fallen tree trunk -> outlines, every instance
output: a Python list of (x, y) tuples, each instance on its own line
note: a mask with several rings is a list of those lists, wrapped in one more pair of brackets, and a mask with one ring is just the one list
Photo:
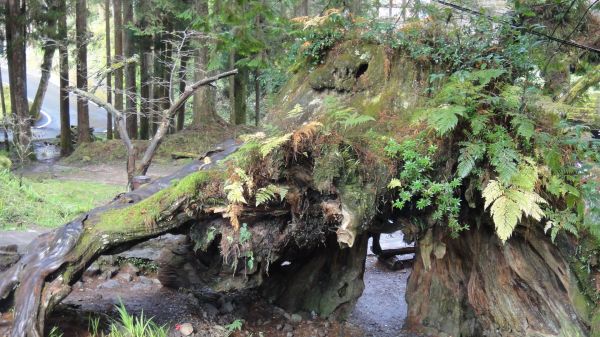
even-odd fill
[[(209, 170), (221, 159), (233, 152), (238, 147), (233, 140), (221, 145), (224, 151), (211, 156), (212, 163), (194, 162), (171, 176), (160, 179), (136, 191), (123, 194), (107, 205), (93, 210), (55, 231), (42, 235), (29, 246), (27, 254), (8, 270), (3, 273), (0, 282), (0, 299), (8, 299), (14, 291), (14, 302), (15, 314), (11, 335), (15, 337), (20, 336), (40, 337), (44, 335), (44, 321), (48, 312), (70, 292), (70, 285), (77, 281), (83, 271), (101, 254), (116, 249), (124, 249), (138, 242), (157, 236), (181, 226), (192, 219), (212, 216), (205, 213), (206, 208), (201, 201), (211, 196), (203, 194), (203, 186), (211, 184)], [(183, 179), (180, 189), (162, 190), (178, 179)]]

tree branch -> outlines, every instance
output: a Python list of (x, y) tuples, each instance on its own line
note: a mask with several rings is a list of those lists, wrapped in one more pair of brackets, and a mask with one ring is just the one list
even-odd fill
[(93, 94), (74, 87), (69, 87), (68, 90), (76, 95), (89, 101), (91, 101), (111, 114), (112, 114), (117, 122), (117, 130), (126, 147), (128, 151), (133, 151), (133, 143), (129, 137), (126, 129), (125, 120), (123, 112), (118, 110), (111, 104), (98, 97)]
[(152, 161), (154, 155), (168, 129), (170, 120), (185, 103), (194, 93), (197, 90), (201, 87), (216, 81), (222, 78), (234, 75), (238, 73), (237, 68), (229, 71), (225, 72), (206, 78), (195, 83), (190, 86), (186, 87), (185, 91), (181, 94), (177, 100), (169, 109), (164, 111), (161, 122), (156, 133), (147, 147), (141, 162), (140, 168), (137, 173), (145, 175)]

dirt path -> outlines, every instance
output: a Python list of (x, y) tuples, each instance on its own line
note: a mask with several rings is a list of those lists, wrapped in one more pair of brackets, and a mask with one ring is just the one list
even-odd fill
[[(366, 337), (408, 337), (417, 336), (402, 331), (407, 314), (407, 304), (405, 298), (407, 281), (410, 274), (410, 269), (391, 271), (377, 261), (377, 257), (371, 252), (369, 247), (369, 252), (366, 260), (364, 277), (365, 289), (349, 319), (349, 322), (363, 329)], [(382, 234), (380, 243), (383, 249), (387, 249), (404, 247), (407, 245), (403, 242), (401, 231), (393, 234)], [(371, 247), (371, 241), (368, 246)]]
[[(127, 180), (126, 170), (124, 165), (112, 163), (108, 164), (95, 164), (78, 167), (76, 166), (69, 166), (58, 163), (44, 163), (38, 162), (25, 168), (23, 171), (24, 176), (33, 178), (40, 177), (63, 180), (82, 181), (86, 181), (118, 185), (127, 185)], [(149, 169), (148, 174), (153, 180), (173, 173), (178, 170), (182, 166), (174, 165), (165, 165), (153, 164)]]

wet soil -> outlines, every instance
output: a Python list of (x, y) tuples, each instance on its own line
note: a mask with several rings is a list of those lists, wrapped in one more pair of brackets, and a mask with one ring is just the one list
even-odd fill
[[(347, 321), (340, 322), (307, 316), (292, 315), (277, 307), (262, 300), (253, 291), (223, 295), (212, 293), (195, 293), (163, 287), (152, 272), (145, 272), (126, 264), (119, 268), (104, 265), (101, 270), (92, 275), (87, 275), (73, 287), (73, 291), (49, 320), (49, 327), (58, 326), (66, 337), (88, 337), (90, 317), (99, 319), (105, 324), (118, 317), (116, 306), (123, 303), (130, 314), (152, 317), (155, 322), (169, 327), (169, 336), (182, 336), (175, 328), (176, 324), (191, 323), (195, 329), (193, 336), (220, 336), (329, 337), (416, 337), (402, 330), (407, 311), (407, 307), (404, 297), (410, 269), (391, 271), (370, 252), (366, 260), (365, 291)], [(400, 234), (381, 236), (383, 249), (403, 246)], [(226, 326), (237, 320), (243, 320), (242, 331), (230, 332)], [(131, 251), (132, 257), (149, 258), (145, 249)]]

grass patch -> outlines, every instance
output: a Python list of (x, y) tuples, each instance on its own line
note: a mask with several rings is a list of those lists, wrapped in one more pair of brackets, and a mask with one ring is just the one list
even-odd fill
[(20, 229), (32, 226), (38, 226), (51, 228), (59, 226), (71, 220), (75, 217), (110, 200), (117, 194), (125, 190), (122, 186), (88, 182), (56, 180), (31, 180), (24, 178), (21, 186), (17, 177), (5, 170), (0, 170), (0, 185), (2, 189), (0, 196), (0, 229)]
[(129, 313), (122, 302), (116, 307), (119, 314), (119, 318), (115, 320), (111, 320), (108, 332), (100, 331), (100, 323), (98, 318), (90, 320), (89, 328), (91, 337), (168, 337), (168, 328), (166, 325), (160, 326), (154, 322), (152, 318), (145, 317), (143, 311), (138, 318)]

